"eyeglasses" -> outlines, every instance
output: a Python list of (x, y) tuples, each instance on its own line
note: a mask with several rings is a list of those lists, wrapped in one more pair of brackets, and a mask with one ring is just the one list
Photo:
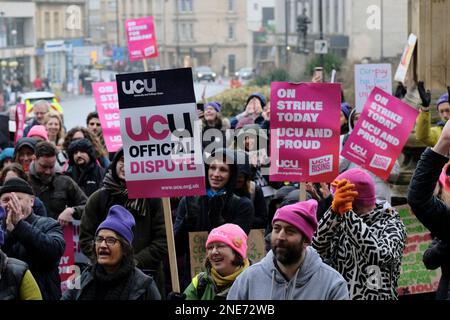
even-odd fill
[(112, 237), (106, 237), (106, 238), (99, 236), (97, 236), (94, 238), (95, 244), (100, 245), (105, 241), (107, 246), (113, 246), (115, 245), (117, 241), (121, 241), (119, 239)]

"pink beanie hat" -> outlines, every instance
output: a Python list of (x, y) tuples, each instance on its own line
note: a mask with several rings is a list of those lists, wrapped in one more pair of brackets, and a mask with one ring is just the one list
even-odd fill
[(31, 137), (36, 136), (40, 137), (46, 141), (48, 141), (48, 135), (45, 126), (41, 125), (34, 125), (30, 130), (27, 135), (27, 137)]
[(209, 234), (206, 243), (207, 247), (210, 243), (217, 242), (221, 242), (226, 244), (239, 253), (243, 259), (247, 259), (247, 236), (245, 232), (237, 225), (229, 223), (213, 229)]
[(298, 229), (304, 236), (309, 242), (311, 242), (313, 235), (317, 228), (317, 216), (316, 218), (318, 204), (316, 200), (310, 199), (311, 200), (296, 203), (291, 205), (284, 206), (277, 210), (272, 221), (272, 224), (279, 220), (287, 223), (292, 225)]
[(354, 204), (360, 207), (369, 207), (375, 205), (376, 201), (375, 185), (372, 177), (366, 171), (359, 168), (354, 168), (344, 172), (337, 177), (336, 180), (341, 180), (346, 179), (355, 185), (355, 188), (359, 195), (354, 199)]

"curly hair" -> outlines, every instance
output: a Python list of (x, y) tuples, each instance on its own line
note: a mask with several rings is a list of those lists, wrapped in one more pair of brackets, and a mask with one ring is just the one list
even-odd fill
[(62, 145), (63, 150), (67, 153), (68, 148), (70, 144), (73, 140), (73, 136), (78, 132), (82, 132), (85, 138), (89, 140), (92, 144), (94, 147), (96, 153), (96, 157), (99, 158), (104, 156), (108, 156), (106, 151), (101, 144), (98, 138), (98, 137), (85, 127), (80, 126), (76, 126), (69, 130), (66, 135), (64, 141)]

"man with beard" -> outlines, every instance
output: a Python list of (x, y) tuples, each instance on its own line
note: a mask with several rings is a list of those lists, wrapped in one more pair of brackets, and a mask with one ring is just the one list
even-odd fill
[(87, 199), (87, 197), (77, 184), (69, 177), (55, 172), (55, 167), (57, 152), (56, 147), (48, 141), (38, 142), (36, 149), (36, 160), (31, 163), (29, 174), (30, 178), (30, 184), (32, 185), (35, 195), (41, 199), (46, 207), (48, 216), (58, 220), (63, 226), (71, 222), (73, 218), (80, 219)]
[(65, 174), (71, 177), (78, 185), (88, 197), (102, 186), (105, 173), (105, 169), (99, 166), (96, 161), (96, 156), (94, 148), (92, 144), (89, 140), (84, 138), (75, 140), (68, 146), (69, 167)]
[(259, 262), (246, 269), (235, 281), (227, 296), (227, 300), (349, 300), (349, 295), (346, 282), (338, 272), (324, 263), (314, 249), (310, 246), (313, 235), (317, 227), (316, 213), (317, 209), (317, 201), (312, 199), (307, 201), (285, 206), (277, 210), (272, 221), (273, 230), (271, 236), (271, 242), (272, 250)]

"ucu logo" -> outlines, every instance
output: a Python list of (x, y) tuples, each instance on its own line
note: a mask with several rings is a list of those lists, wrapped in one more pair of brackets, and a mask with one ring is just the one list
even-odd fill
[(365, 158), (367, 157), (367, 150), (360, 146), (355, 144), (352, 142), (350, 145), (351, 150), (352, 150), (357, 154)]
[(145, 80), (131, 80), (130, 79), (128, 89), (127, 86), (127, 82), (125, 81), (122, 82), (122, 89), (124, 93), (128, 95), (131, 94), (140, 94), (146, 91), (147, 93), (156, 92), (156, 81), (155, 79), (151, 79), (151, 87), (148, 86), (147, 79), (143, 79)]

